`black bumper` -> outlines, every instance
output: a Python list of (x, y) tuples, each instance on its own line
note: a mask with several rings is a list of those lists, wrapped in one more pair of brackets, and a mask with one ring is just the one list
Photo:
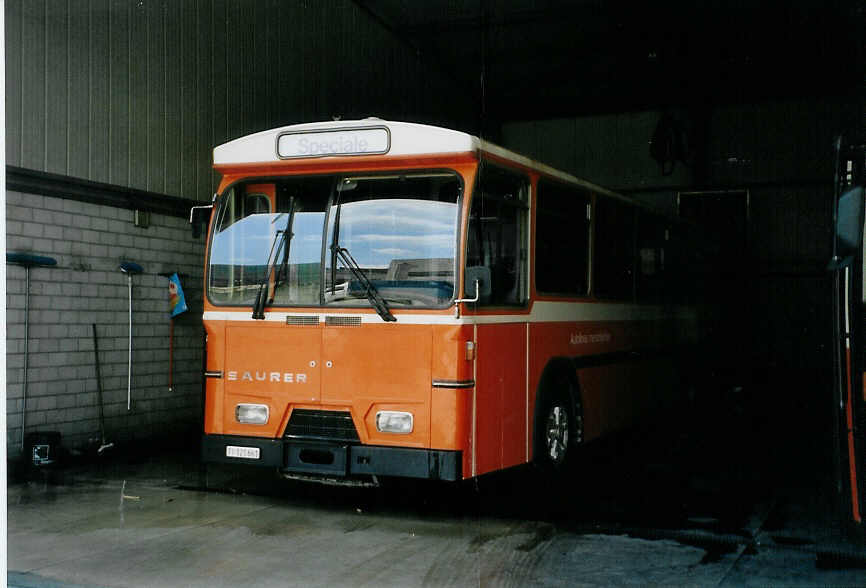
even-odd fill
[[(461, 451), (434, 450), (321, 442), (220, 435), (204, 435), (202, 439), (202, 461), (213, 463), (242, 464), (277, 468), (284, 472), (327, 475), (332, 476), (377, 475), (452, 481), (461, 480)], [(249, 449), (258, 449), (258, 457), (229, 457), (226, 450), (229, 446), (242, 448), (241, 453), (256, 454)]]

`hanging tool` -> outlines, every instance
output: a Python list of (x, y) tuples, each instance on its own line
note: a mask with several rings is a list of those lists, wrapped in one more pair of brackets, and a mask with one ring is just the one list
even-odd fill
[(119, 267), (120, 271), (127, 275), (128, 283), (129, 313), (129, 328), (128, 351), (128, 395), (127, 410), (131, 411), (131, 388), (132, 366), (132, 337), (133, 333), (132, 310), (132, 276), (143, 272), (142, 267), (134, 262), (126, 261), (122, 261)]
[(99, 412), (99, 421), (101, 440), (101, 444), (97, 452), (99, 456), (106, 450), (113, 447), (114, 443), (108, 443), (106, 439), (105, 429), (103, 393), (99, 355), (98, 341), (96, 325), (92, 323), (92, 330), (95, 359), (95, 367), (97, 383)]
[(21, 418), (21, 448), (23, 453), (24, 447), (24, 439), (26, 419), (26, 408), (28, 385), (29, 343), (29, 306), (30, 284), (30, 271), (32, 267), (41, 267), (54, 266), (58, 263), (54, 258), (26, 253), (7, 253), (6, 258), (7, 263), (19, 265), (25, 268), (25, 316), (23, 384)]

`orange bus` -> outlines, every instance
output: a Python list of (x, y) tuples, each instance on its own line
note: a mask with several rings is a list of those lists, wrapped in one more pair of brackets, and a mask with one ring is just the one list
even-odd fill
[(533, 461), (555, 470), (567, 467), (579, 445), (627, 426), (666, 407), (678, 386), (678, 353), (699, 340), (698, 308), (681, 283), (691, 250), (676, 223), (626, 198), (468, 134), (427, 125), (367, 119), (288, 126), (247, 136), (214, 148), (214, 167), (223, 176), (212, 207), (208, 237), (203, 322), (207, 333), (203, 459), (207, 462), (256, 464), (276, 468), (285, 476), (350, 480), (384, 475), (457, 481)]

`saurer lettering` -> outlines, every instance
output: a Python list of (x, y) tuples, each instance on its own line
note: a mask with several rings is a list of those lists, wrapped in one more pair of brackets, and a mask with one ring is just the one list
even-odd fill
[(278, 372), (254, 371), (227, 371), (227, 379), (230, 381), (253, 382), (260, 382), (293, 383), (303, 384), (307, 383), (307, 375), (304, 373)]

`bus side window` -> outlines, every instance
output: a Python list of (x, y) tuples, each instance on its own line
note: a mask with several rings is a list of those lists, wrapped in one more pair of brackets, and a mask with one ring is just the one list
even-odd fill
[(542, 179), (538, 182), (537, 201), (535, 268), (537, 290), (542, 293), (569, 296), (586, 296), (588, 287), (589, 243), (590, 221), (588, 211), (590, 199), (588, 194), (573, 187)]
[(595, 231), (593, 253), (593, 294), (600, 298), (632, 301), (634, 296), (635, 236), (635, 209), (625, 202), (608, 197), (597, 196), (595, 213)]
[[(480, 304), (496, 306), (524, 304), (527, 295), (526, 260), (528, 182), (525, 177), (484, 163), (481, 170), (471, 207), (467, 240), (466, 267), (483, 266), (490, 270), (491, 280), (491, 294), (480, 299)], [(468, 283), (465, 287), (467, 292), (474, 291), (474, 286)]]

